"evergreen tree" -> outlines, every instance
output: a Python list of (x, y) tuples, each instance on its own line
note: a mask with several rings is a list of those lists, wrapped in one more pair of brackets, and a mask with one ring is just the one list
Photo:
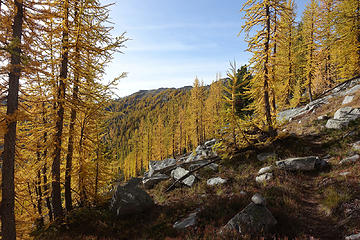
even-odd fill
[(304, 45), (303, 48), (305, 52), (306, 60), (304, 68), (306, 76), (306, 80), (305, 84), (307, 88), (309, 99), (311, 102), (313, 99), (313, 90), (312, 90), (315, 73), (316, 65), (316, 58), (317, 40), (316, 42), (317, 34), (317, 21), (318, 17), (317, 16), (318, 4), (317, 0), (312, 0), (306, 7), (303, 17), (303, 26), (302, 31), (304, 41), (303, 42)]
[(21, 58), (22, 54), (21, 48), (23, 29), (23, 21), (24, 11), (23, 2), (19, 0), (14, 0), (14, 11), (15, 13), (12, 26), (12, 36), (11, 41), (8, 47), (11, 54), (7, 101), (6, 124), (6, 130), (4, 138), (4, 149), (2, 155), (2, 191), (1, 214), (1, 222), (2, 238), (8, 240), (16, 240), (15, 214), (14, 210), (15, 204), (15, 191), (14, 174), (16, 139), (17, 117), (18, 106), (19, 82), (22, 66)]
[[(276, 9), (277, 16), (281, 16), (285, 7), (283, 2), (275, 0), (255, 1), (250, 1), (250, 0), (243, 4), (242, 10), (245, 11), (245, 23), (242, 27), (242, 31), (247, 32), (248, 49), (253, 55), (250, 61), (252, 68), (253, 79), (251, 81), (251, 89), (249, 93), (254, 101), (252, 107), (261, 122), (264, 115), (265, 116), (266, 126), (270, 136), (276, 136), (276, 131), (274, 128), (274, 121), (271, 110), (270, 95), (273, 91), (272, 89), (274, 85), (273, 81), (271, 64), (272, 62), (272, 48), (275, 36), (274, 25), (274, 12)], [(253, 36), (249, 36), (253, 29), (260, 27), (260, 29)]]
[(336, 22), (335, 26), (337, 37), (335, 46), (336, 56), (336, 61), (339, 65), (337, 70), (338, 74), (341, 78), (349, 78), (360, 75), (360, 9), (360, 2), (357, 0), (345, 0), (340, 2), (336, 11)]
[(285, 13), (281, 19), (279, 25), (279, 32), (278, 55), (276, 56), (277, 70), (275, 73), (279, 78), (276, 84), (278, 103), (280, 107), (288, 106), (290, 104), (290, 100), (294, 95), (294, 91), (296, 80), (294, 70), (296, 64), (295, 59), (295, 40), (296, 34), (295, 23), (294, 0), (288, 0), (286, 7)]

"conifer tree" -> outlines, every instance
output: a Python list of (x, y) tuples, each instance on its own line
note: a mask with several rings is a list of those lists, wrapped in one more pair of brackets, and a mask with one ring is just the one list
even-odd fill
[(322, 76), (323, 85), (329, 87), (333, 85), (335, 81), (336, 76), (335, 69), (336, 65), (334, 56), (335, 50), (334, 52), (335, 40), (336, 36), (334, 31), (335, 21), (335, 13), (337, 6), (337, 0), (320, 0), (320, 9), (321, 15), (320, 13), (319, 28), (320, 28), (319, 32), (320, 44), (321, 48), (320, 53), (320, 59), (322, 59), (322, 63), (323, 69), (321, 70)]
[(2, 155), (2, 191), (1, 214), (1, 222), (2, 238), (8, 240), (16, 240), (15, 214), (14, 210), (15, 200), (14, 168), (15, 158), (16, 136), (18, 103), (19, 85), (19, 81), (21, 73), (22, 64), (21, 59), (21, 46), (23, 30), (23, 21), (24, 11), (23, 2), (19, 0), (14, 0), (14, 11), (15, 13), (12, 28), (12, 37), (9, 46), (9, 51), (11, 55), (10, 65), (8, 95), (7, 94), (6, 130), (4, 138), (4, 149)]
[(360, 75), (360, 10), (360, 2), (357, 0), (345, 0), (339, 2), (336, 12), (336, 22), (335, 27), (338, 37), (336, 41), (336, 61), (339, 65), (338, 69), (338, 73), (341, 78), (349, 78)]
[(52, 203), (54, 214), (54, 218), (60, 220), (63, 218), (63, 212), (61, 196), (60, 174), (61, 158), (61, 153), (63, 132), (65, 95), (66, 85), (67, 80), (68, 76), (69, 48), (69, 0), (64, 0), (62, 4), (62, 40), (61, 63), (59, 77), (59, 81), (57, 93), (57, 110), (56, 129), (56, 133), (54, 141), (54, 157), (52, 165)]
[(306, 7), (303, 17), (303, 26), (302, 31), (304, 41), (303, 42), (304, 46), (303, 47), (305, 52), (306, 60), (304, 68), (305, 68), (306, 80), (305, 84), (307, 88), (309, 99), (311, 102), (313, 99), (313, 91), (312, 89), (315, 72), (316, 66), (315, 58), (317, 46), (316, 40), (317, 34), (317, 18), (318, 20), (317, 14), (318, 4), (317, 0), (312, 0)]
[(278, 54), (276, 57), (276, 62), (278, 65), (277, 70), (275, 73), (279, 79), (275, 85), (276, 85), (278, 101), (279, 106), (283, 107), (290, 104), (290, 100), (294, 95), (294, 89), (296, 82), (294, 71), (295, 65), (295, 39), (296, 35), (295, 28), (295, 23), (294, 0), (288, 0), (284, 13), (279, 23), (279, 32), (278, 36), (279, 41), (278, 46)]
[[(252, 107), (260, 120), (260, 122), (265, 115), (266, 126), (270, 136), (275, 136), (276, 132), (274, 128), (274, 122), (271, 109), (270, 96), (274, 84), (272, 81), (272, 67), (271, 69), (272, 48), (274, 41), (274, 17), (273, 13), (275, 10), (280, 17), (285, 7), (283, 2), (275, 0), (255, 1), (250, 1), (250, 0), (243, 4), (242, 9), (245, 13), (245, 23), (242, 27), (242, 31), (245, 31), (247, 35), (248, 45), (248, 49), (253, 55), (250, 61), (253, 71), (254, 78), (251, 81), (251, 89), (249, 93), (254, 101)], [(261, 27), (259, 31), (251, 37), (249, 35), (253, 28)]]

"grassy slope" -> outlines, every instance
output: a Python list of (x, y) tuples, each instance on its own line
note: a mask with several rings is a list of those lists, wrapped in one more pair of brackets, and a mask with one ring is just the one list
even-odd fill
[[(279, 138), (274, 142), (255, 151), (249, 151), (236, 158), (222, 161), (219, 173), (204, 171), (200, 174), (201, 180), (192, 188), (178, 188), (168, 194), (163, 193), (170, 181), (161, 183), (149, 192), (157, 204), (155, 208), (148, 212), (137, 216), (130, 216), (123, 219), (117, 219), (108, 213), (106, 206), (90, 209), (78, 209), (73, 212), (62, 226), (54, 225), (50, 226), (37, 237), (44, 239), (197, 239), (221, 239), (216, 233), (225, 223), (249, 203), (252, 195), (256, 192), (263, 194), (267, 200), (267, 206), (279, 222), (273, 234), (282, 239), (286, 237), (292, 238), (305, 239), (312, 237), (316, 239), (341, 239), (345, 236), (360, 231), (360, 162), (343, 166), (337, 165), (341, 159), (352, 154), (350, 144), (360, 140), (360, 121), (354, 122), (345, 130), (329, 130), (324, 128), (326, 121), (320, 121), (316, 120), (318, 116), (326, 114), (330, 116), (340, 107), (343, 98), (331, 99), (331, 104), (318, 108), (315, 113), (300, 117), (281, 127)], [(276, 171), (274, 179), (265, 185), (256, 183), (255, 178), (258, 170), (276, 160), (272, 159), (267, 163), (262, 163), (256, 160), (256, 154), (267, 151), (275, 151), (280, 159), (294, 157), (314, 155), (322, 157), (329, 156), (332, 168), (322, 172), (300, 173), (286, 173), (282, 171)], [(172, 228), (174, 222), (186, 216), (199, 207), (202, 209), (197, 226), (184, 231), (177, 231)], [(226, 184), (216, 187), (210, 187), (206, 185), (206, 180), (213, 176), (220, 176), (229, 180)], [(360, 93), (358, 92), (354, 100), (350, 106), (360, 107)], [(223, 239), (245, 239), (236, 235), (223, 237)], [(351, 173), (345, 177), (338, 174), (348, 171)], [(245, 190), (246, 196), (240, 193)]]

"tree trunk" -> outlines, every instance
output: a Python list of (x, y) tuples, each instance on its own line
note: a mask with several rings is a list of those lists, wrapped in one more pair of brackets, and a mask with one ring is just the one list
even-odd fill
[(2, 169), (2, 191), (1, 214), (1, 221), (2, 239), (9, 240), (15, 240), (16, 238), (15, 218), (14, 207), (15, 195), (14, 172), (15, 153), (16, 141), (16, 135), (17, 121), (16, 116), (18, 108), (19, 79), (21, 74), (21, 41), (22, 35), (23, 13), (23, 4), (21, 0), (14, 0), (16, 15), (15, 13), (14, 22), (12, 28), (12, 45), (9, 79), (9, 84), (7, 100), (7, 111), (6, 115), (8, 120), (6, 122), (7, 127), (4, 138), (4, 149), (2, 155), (3, 164)]
[(272, 95), (272, 109), (274, 114), (276, 114), (276, 96), (274, 88), (275, 88), (276, 78), (276, 63), (277, 45), (277, 11), (275, 8), (274, 15), (274, 42), (273, 55), (272, 74), (272, 87), (271, 91)]
[(96, 170), (95, 177), (95, 187), (94, 191), (95, 199), (95, 203), (97, 203), (98, 199), (98, 191), (99, 175), (99, 146), (96, 151), (97, 158), (96, 159), (96, 167), (95, 172)]
[[(311, 84), (312, 86), (312, 77), (313, 59), (313, 50), (314, 38), (313, 40), (314, 34), (314, 24), (312, 21), (311, 30), (311, 34), (310, 39), (311, 37), (310, 49), (309, 64), (308, 80), (308, 87), (309, 99), (311, 103), (313, 100)], [(314, 21), (314, 16), (312, 16), (313, 18)]]
[[(65, 182), (65, 206), (67, 211), (71, 211), (73, 207), (72, 205), (71, 184), (71, 179), (72, 163), (74, 147), (75, 124), (76, 118), (77, 113), (75, 107), (72, 107), (71, 110), (69, 133), (68, 146), (66, 159)], [(80, 53), (79, 44), (80, 26), (79, 17), (78, 0), (75, 3), (75, 24), (77, 24), (77, 36), (75, 46), (75, 64), (80, 64)], [(73, 91), (72, 101), (73, 106), (78, 103), (79, 83), (79, 78), (80, 80), (79, 73), (80, 69), (75, 69), (75, 73)]]
[(86, 202), (86, 196), (84, 178), (84, 172), (83, 153), (83, 143), (84, 137), (85, 123), (86, 119), (85, 118), (81, 126), (81, 131), (79, 143), (79, 173), (78, 171), (79, 179), (79, 184), (80, 201), (80, 205), (83, 206)]
[(266, 26), (266, 38), (264, 46), (265, 57), (264, 66), (264, 103), (266, 119), (269, 130), (270, 137), (271, 136), (275, 136), (276, 134), (273, 128), (272, 124), (271, 113), (271, 109), (269, 99), (269, 60), (270, 52), (269, 48), (270, 40), (270, 33), (271, 29), (270, 22), (270, 8), (268, 4), (266, 6), (266, 19), (267, 17)]
[[(44, 222), (42, 210), (42, 197), (41, 180), (41, 171), (40, 168), (37, 172), (37, 180), (35, 186), (35, 190), (37, 197), (37, 209), (40, 217), (38, 220), (39, 225), (42, 226), (44, 225)], [(37, 162), (39, 163), (41, 160), (40, 144), (38, 145), (37, 154)]]
[(288, 60), (289, 64), (288, 71), (288, 89), (286, 99), (286, 103), (287, 105), (290, 104), (291, 94), (291, 89), (293, 89), (292, 78), (292, 63), (291, 59), (292, 57), (291, 53), (292, 45), (292, 26), (290, 23), (289, 28), (289, 34), (288, 51)]
[(69, 39), (68, 32), (68, 12), (69, 4), (68, 0), (65, 0), (63, 4), (63, 9), (64, 13), (63, 20), (64, 22), (62, 40), (62, 56), (60, 72), (59, 80), (58, 95), (58, 104), (56, 125), (55, 144), (54, 158), (52, 166), (52, 203), (54, 214), (55, 220), (62, 220), (63, 216), (63, 211), (61, 197), (60, 174), (61, 156), (62, 134), (63, 130), (64, 112), (65, 90), (65, 82), (67, 78), (68, 72), (68, 43)]
[[(45, 162), (44, 163), (42, 170), (43, 179), (44, 185), (44, 189), (43, 193), (46, 197), (45, 199), (47, 208), (48, 208), (49, 221), (52, 221), (53, 219), (53, 213), (50, 199), (49, 194), (49, 185), (47, 179), (47, 160), (46, 162), (47, 154), (47, 150), (45, 147), (45, 149), (42, 156)], [(47, 123), (45, 115), (45, 103), (43, 103), (42, 105), (43, 113), (42, 111), (43, 117), (43, 121), (44, 125)], [(43, 137), (43, 141), (45, 145), (47, 141), (47, 132), (45, 130)]]

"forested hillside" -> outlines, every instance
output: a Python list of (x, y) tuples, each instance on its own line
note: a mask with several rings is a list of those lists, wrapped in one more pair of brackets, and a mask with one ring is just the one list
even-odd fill
[[(237, 117), (246, 112), (241, 110), (249, 100), (244, 96), (245, 88), (250, 83), (241, 77), (248, 73), (245, 66), (234, 72), (232, 78), (215, 80), (210, 86), (205, 86), (196, 78), (193, 87), (186, 87), (179, 89), (162, 89), (147, 91), (142, 91), (116, 101), (111, 106), (110, 111), (114, 113), (114, 117), (108, 121), (109, 125), (106, 141), (110, 150), (119, 163), (120, 175), (126, 179), (144, 172), (148, 168), (149, 160), (162, 160), (169, 157), (174, 158), (195, 149), (195, 147), (214, 137), (221, 138), (230, 135), (218, 130), (228, 128), (232, 118), (231, 114), (234, 113)], [(225, 111), (232, 106), (236, 106), (233, 112)], [(227, 97), (228, 103), (223, 102), (223, 96)], [(225, 96), (223, 91), (227, 91)]]
[[(215, 138), (216, 143), (212, 149), (217, 152), (218, 157), (233, 166), (239, 166), (231, 159), (253, 159), (246, 154), (233, 158), (234, 154), (250, 149), (255, 151), (271, 144), (276, 145), (287, 131), (282, 126), (292, 119), (279, 120), (279, 112), (308, 103), (306, 107), (289, 111), (313, 111), (321, 96), (337, 84), (358, 77), (360, 73), (360, 0), (310, 0), (301, 16), (296, 17), (296, 5), (294, 0), (247, 0), (235, 7), (240, 10), (245, 23), (238, 27), (239, 37), (247, 42), (251, 59), (247, 65), (239, 66), (231, 61), (224, 77), (215, 76), (211, 85), (205, 87), (200, 77), (195, 79), (192, 87), (146, 90), (115, 100), (113, 91), (121, 78), (125, 78), (128, 74), (119, 72), (115, 79), (106, 79), (106, 68), (116, 54), (122, 52), (129, 39), (124, 32), (113, 36), (113, 25), (109, 17), (111, 5), (98, 0), (53, 1), (49, 0), (14, 0), (0, 2), (0, 142), (1, 164), (1, 237), (5, 240), (40, 238), (53, 229), (67, 231), (71, 221), (78, 222), (70, 217), (77, 210), (102, 208), (108, 215), (109, 196), (118, 185), (149, 170), (151, 160), (158, 161), (170, 158), (180, 159), (183, 154), (198, 153), (208, 140)], [(338, 132), (325, 132), (320, 132), (322, 148), (328, 150), (340, 149), (333, 142), (340, 143)], [(354, 128), (349, 122), (358, 118), (334, 116), (332, 125)], [(356, 103), (337, 114), (358, 116), (359, 107)], [(249, 181), (230, 167), (227, 173), (234, 179)], [(261, 191), (262, 187), (257, 186), (249, 192)], [(312, 154), (327, 152), (310, 149)], [(359, 136), (342, 137), (352, 141)], [(311, 190), (317, 189), (308, 178)], [(345, 93), (353, 101), (359, 98)], [(165, 216), (164, 211), (159, 211), (159, 216)], [(161, 202), (163, 195), (155, 197)], [(98, 220), (95, 225), (106, 224)], [(114, 224), (108, 222), (104, 229)], [(341, 105), (339, 99), (333, 103)], [(296, 201), (288, 197), (287, 202)], [(221, 188), (218, 195), (223, 197)], [(317, 142), (312, 137), (311, 144)], [(329, 137), (333, 143), (326, 142)]]

